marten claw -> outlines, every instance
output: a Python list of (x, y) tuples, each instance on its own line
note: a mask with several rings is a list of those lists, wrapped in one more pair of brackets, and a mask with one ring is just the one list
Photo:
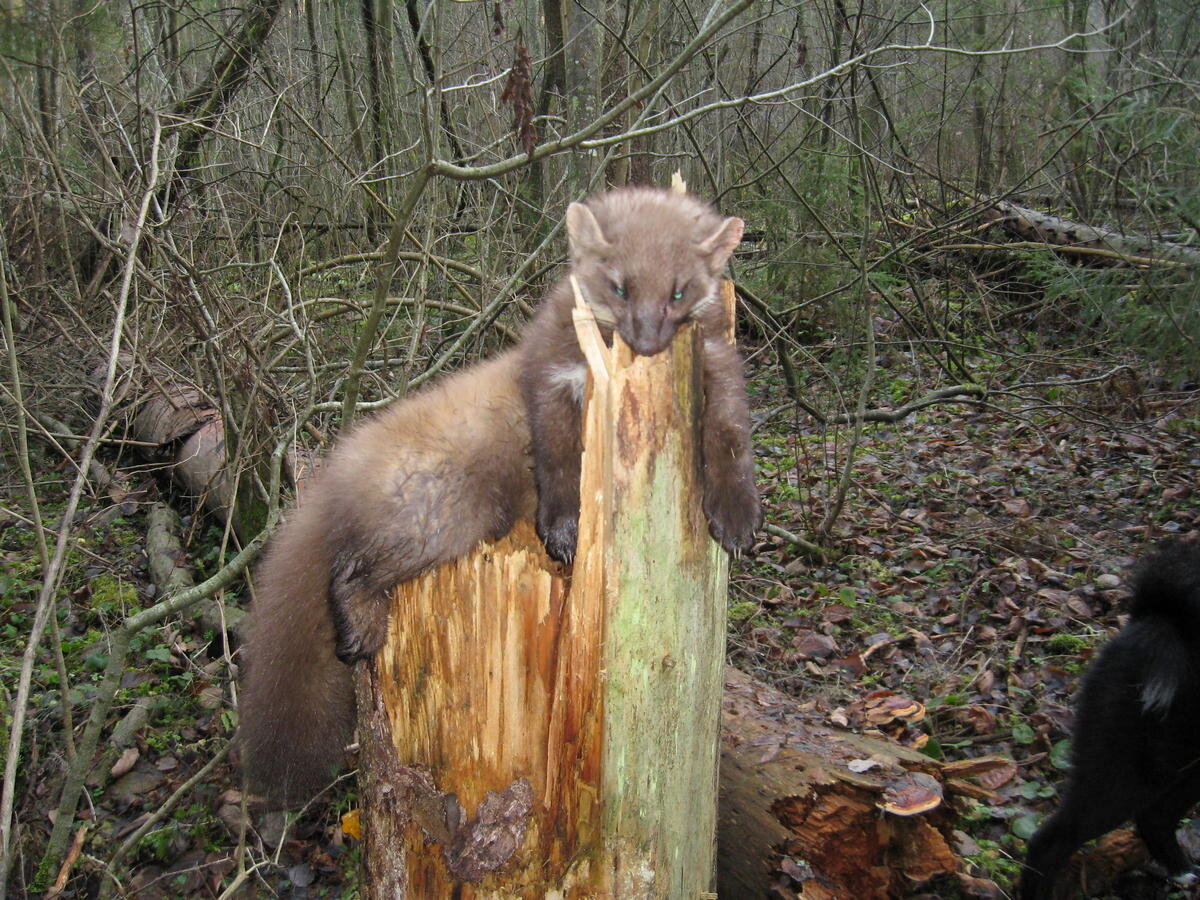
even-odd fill
[(569, 522), (561, 522), (548, 533), (542, 541), (546, 546), (546, 551), (552, 559), (556, 559), (565, 566), (575, 562), (575, 547), (578, 541), (578, 522), (571, 521)]
[(705, 499), (704, 510), (709, 523), (710, 535), (735, 559), (739, 559), (753, 547), (756, 533), (762, 522), (761, 507), (756, 493), (740, 502), (730, 500), (730, 493), (714, 491)]
[(548, 555), (553, 559), (567, 566), (572, 564), (576, 551), (578, 535), (578, 518), (569, 516), (561, 516), (547, 526), (539, 527), (538, 531)]

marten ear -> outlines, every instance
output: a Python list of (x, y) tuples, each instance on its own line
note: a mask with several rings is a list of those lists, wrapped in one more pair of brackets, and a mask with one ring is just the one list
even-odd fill
[(610, 243), (606, 240), (592, 211), (582, 203), (574, 202), (569, 205), (567, 212), (567, 226), (571, 259), (577, 263), (587, 259), (593, 259), (604, 255), (611, 247)]
[(725, 265), (735, 249), (741, 241), (744, 229), (744, 222), (740, 218), (730, 217), (725, 219), (713, 234), (699, 244), (699, 249), (702, 254), (707, 257), (711, 270), (715, 273), (720, 271)]

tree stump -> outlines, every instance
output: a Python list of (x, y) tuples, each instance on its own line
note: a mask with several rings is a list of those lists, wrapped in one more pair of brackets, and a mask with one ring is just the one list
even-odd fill
[(529, 524), (521, 523), (505, 538), (401, 586), (395, 594), (387, 644), (372, 662), (359, 664), (358, 683), (367, 895), (371, 897), (705, 897), (711, 887), (714, 860), (719, 723), (725, 631), (726, 554), (711, 540), (701, 506), (697, 425), (703, 399), (693, 330), (683, 329), (667, 352), (636, 358), (618, 337), (606, 348), (588, 314), (576, 323), (591, 371), (586, 404), (578, 554), (570, 574), (550, 562)]

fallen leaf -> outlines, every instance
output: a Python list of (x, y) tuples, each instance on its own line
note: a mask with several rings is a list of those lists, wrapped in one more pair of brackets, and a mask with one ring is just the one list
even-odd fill
[(341, 831), (345, 834), (361, 841), (362, 837), (361, 818), (360, 809), (354, 809), (342, 815), (340, 821)]
[(1072, 596), (1067, 602), (1067, 608), (1076, 615), (1082, 618), (1092, 618), (1094, 614), (1093, 610), (1090, 604), (1080, 596)]
[(983, 706), (973, 705), (963, 710), (959, 716), (972, 730), (976, 735), (984, 735), (993, 733), (996, 725), (995, 715)]
[(976, 777), (979, 783), (990, 790), (995, 790), (1012, 780), (1018, 771), (1015, 762), (1007, 761), (1007, 765), (1000, 765), (986, 772), (981, 773)]
[(1032, 514), (1032, 510), (1028, 501), (1023, 498), (1014, 498), (1003, 501), (1002, 505), (1005, 511), (1012, 515), (1022, 517), (1027, 517)]
[(1059, 606), (1067, 604), (1071, 598), (1071, 592), (1064, 590), (1053, 588), (1043, 588), (1034, 593), (1034, 599), (1054, 605)]
[(826, 659), (833, 655), (837, 650), (836, 642), (828, 636), (809, 631), (800, 631), (794, 639), (791, 644), (802, 658), (811, 659)]
[(211, 710), (221, 707), (224, 698), (222, 689), (218, 685), (210, 684), (201, 689), (198, 696), (200, 707)]
[(131, 771), (141, 755), (137, 747), (129, 747), (124, 750), (120, 756), (110, 769), (110, 775), (114, 778), (119, 778)]

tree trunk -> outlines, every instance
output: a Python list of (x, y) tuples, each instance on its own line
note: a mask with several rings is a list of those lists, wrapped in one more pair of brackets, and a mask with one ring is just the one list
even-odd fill
[(710, 889), (714, 856), (719, 705), (722, 685), (726, 555), (709, 537), (700, 502), (697, 421), (702, 400), (692, 329), (683, 330), (667, 353), (637, 358), (617, 339), (606, 349), (589, 319), (590, 392), (585, 417), (579, 551), (569, 576), (548, 561), (532, 529), (522, 522), (507, 538), (401, 586), (394, 600), (389, 640), (373, 661), (358, 666), (368, 897), (450, 896), (701, 897)]
[(434, 55), (434, 51), (422, 22), (417, 0), (405, 0), (405, 10), (416, 48), (429, 87), (435, 91), (437, 97), (438, 111), (443, 132), (446, 138), (451, 160), (456, 163), (460, 163), (466, 158), (444, 94), (438, 88), (439, 75)]
[[(628, 32), (628, 22), (632, 12), (629, 7), (618, 4), (609, 4), (605, 11), (610, 27), (604, 30), (601, 37), (601, 73), (600, 88), (601, 106), (616, 105), (629, 93), (629, 60), (624, 47)], [(630, 160), (625, 146), (621, 146), (607, 164), (605, 175), (607, 186), (620, 187), (630, 184)], [(629, 110), (605, 127), (605, 136), (610, 137), (627, 129), (633, 112)]]
[(239, 23), (224, 42), (225, 52), (216, 58), (204, 80), (172, 110), (172, 119), (184, 121), (179, 133), (179, 151), (176, 169), (183, 182), (195, 182), (200, 170), (200, 156), (203, 143), (214, 123), (224, 112), (228, 104), (244, 83), (268, 38), (281, 6), (280, 0), (254, 0), (245, 9)]
[[(386, 186), (387, 167), (383, 162), (385, 155), (384, 149), (386, 122), (380, 71), (380, 33), (375, 0), (360, 0), (360, 17), (363, 30), (367, 60), (367, 93), (366, 106), (371, 125), (368, 170), (376, 178), (384, 177)], [(386, 211), (374, 204), (370, 206), (368, 240), (376, 244), (385, 227)]]

